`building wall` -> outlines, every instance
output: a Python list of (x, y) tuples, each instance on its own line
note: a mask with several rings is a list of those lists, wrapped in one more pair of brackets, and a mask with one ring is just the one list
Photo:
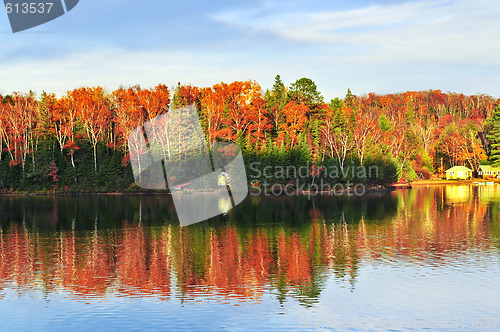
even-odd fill
[(491, 172), (481, 172), (479, 173), (479, 177), (483, 178), (484, 179), (489, 179), (496, 178), (497, 176), (497, 171), (494, 171), (493, 174), (483, 174), (486, 173), (493, 173)]
[(450, 172), (446, 172), (446, 179), (458, 179), (465, 180), (469, 178), (472, 178), (472, 172), (458, 171), (448, 171)]

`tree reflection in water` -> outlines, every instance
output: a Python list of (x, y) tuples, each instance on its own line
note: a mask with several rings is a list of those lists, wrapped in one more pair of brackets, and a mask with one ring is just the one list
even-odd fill
[(315, 303), (330, 277), (354, 292), (361, 267), (368, 265), (381, 265), (395, 266), (403, 264), (441, 266), (465, 257), (472, 252), (498, 251), (500, 233), (498, 192), (496, 187), (449, 186), (417, 189), (362, 197), (316, 197), (312, 200), (300, 197), (250, 197), (241, 206), (230, 212), (227, 218), (215, 218), (206, 222), (182, 228), (176, 224), (174, 211), (170, 201), (163, 196), (5, 197), (1, 199), (0, 274), (1, 288), (16, 289), (21, 295), (33, 289), (42, 289), (47, 292), (59, 292), (77, 298), (114, 296), (137, 297), (152, 296), (167, 300), (174, 296), (184, 302), (214, 300), (228, 302), (261, 301), (267, 291), (282, 302), (292, 296), (307, 306)]

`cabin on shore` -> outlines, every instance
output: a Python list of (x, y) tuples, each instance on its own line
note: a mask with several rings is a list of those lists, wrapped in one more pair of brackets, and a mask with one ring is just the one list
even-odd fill
[(468, 167), (462, 166), (455, 166), (445, 171), (447, 180), (453, 179), (458, 180), (467, 180), (472, 178), (473, 174), (473, 170), (469, 169)]
[(497, 178), (500, 177), (500, 167), (495, 167), (488, 165), (480, 165), (478, 171), (478, 175), (480, 178), (487, 179)]

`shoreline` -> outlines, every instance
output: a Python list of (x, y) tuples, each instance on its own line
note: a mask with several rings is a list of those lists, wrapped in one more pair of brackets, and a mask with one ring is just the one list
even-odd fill
[(171, 195), (170, 192), (89, 192), (69, 193), (71, 192), (63, 193), (44, 193), (40, 192), (26, 193), (18, 193), (12, 192), (14, 193), (0, 193), (0, 197), (7, 196), (116, 196), (139, 195)]
[[(436, 186), (443, 185), (472, 185), (480, 183), (491, 183), (500, 184), (500, 179), (486, 179), (458, 180), (448, 180), (439, 179), (435, 180), (418, 180), (407, 183), (395, 183), (388, 187), (374, 187), (366, 188), (365, 194), (390, 192), (399, 189), (410, 189), (413, 187)], [(171, 192), (167, 191), (157, 192), (159, 191), (145, 191), (123, 192), (58, 192), (54, 193), (46, 192), (0, 192), (0, 197), (17, 196), (118, 196), (141, 195), (166, 195), (171, 196)], [(353, 189), (346, 189), (342, 191), (319, 191), (314, 193), (318, 195), (331, 195), (336, 196), (353, 194)], [(311, 191), (305, 191), (295, 192), (294, 190), (293, 195), (310, 195)], [(253, 196), (268, 195), (271, 193), (265, 193), (263, 192), (257, 195), (249, 188), (248, 194)], [(195, 192), (198, 194), (213, 194), (213, 192)]]
[[(171, 191), (148, 191), (114, 192), (94, 192), (88, 191), (90, 192), (0, 192), (0, 197), (17, 196), (118, 196), (141, 195), (166, 195), (171, 196)], [(336, 196), (353, 194), (355, 190), (352, 187), (347, 189), (334, 191), (319, 191), (313, 193), (316, 195), (331, 195)], [(390, 192), (396, 189), (392, 186), (387, 187), (377, 186), (365, 188), (365, 194)], [(272, 192), (262, 192), (258, 194), (249, 187), (248, 192), (249, 196), (261, 196), (273, 195)], [(182, 190), (183, 193), (204, 194), (210, 195), (216, 193), (212, 191), (191, 191), (187, 190)], [(305, 195), (310, 195), (312, 191), (293, 191), (291, 192), (294, 196)], [(275, 196), (287, 196), (284, 194), (282, 195), (274, 195)]]
[[(491, 182), (496, 183), (494, 184), (500, 183), (500, 179), (482, 179), (460, 180), (448, 180), (438, 179), (436, 180), (419, 180), (411, 182), (412, 183), (403, 184), (401, 185), (410, 186), (415, 186), (420, 187), (418, 186), (440, 185), (463, 185), (468, 184), (468, 185), (480, 183), (480, 182), (485, 183)], [(396, 187), (397, 187), (397, 184), (392, 185)]]

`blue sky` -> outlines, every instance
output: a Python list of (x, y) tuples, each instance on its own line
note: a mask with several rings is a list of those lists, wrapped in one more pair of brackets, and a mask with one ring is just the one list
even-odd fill
[(355, 94), (399, 92), (409, 90), (438, 89), (469, 94), (484, 93), (500, 98), (500, 3), (492, 0), (432, 0), (420, 1), (364, 0), (248, 1), (92, 0), (80, 0), (79, 4), (67, 14), (51, 22), (26, 31), (12, 34), (5, 10), (0, 12), (0, 94), (32, 90), (39, 94), (44, 90), (60, 95), (76, 87), (100, 85), (108, 89), (137, 84), (148, 88), (161, 82), (172, 87), (178, 82), (209, 87), (217, 82), (254, 79), (265, 89), (271, 87), (276, 74), (280, 74), (287, 85), (302, 77), (309, 77), (315, 81), (326, 100), (344, 96), (348, 88)]

